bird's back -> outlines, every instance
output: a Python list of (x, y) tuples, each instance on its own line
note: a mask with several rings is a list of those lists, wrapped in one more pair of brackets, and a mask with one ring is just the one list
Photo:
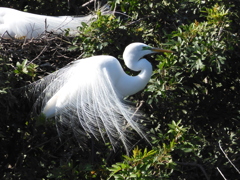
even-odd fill
[[(88, 58), (75, 61), (72, 65), (59, 71), (65, 71), (65, 73), (58, 72), (63, 76), (55, 79), (61, 79), (62, 82), (56, 81), (56, 84), (62, 83), (62, 88), (57, 92), (49, 91), (55, 93), (51, 95), (51, 99), (48, 100), (46, 105), (43, 111), (46, 116), (50, 118), (54, 116), (56, 109), (58, 111), (66, 106), (66, 102), (70, 99), (75, 97), (75, 94), (79, 91), (83, 91), (86, 87), (92, 90), (96, 89), (101, 90), (101, 92), (107, 91), (107, 87), (113, 91), (118, 94), (118, 92), (115, 86), (118, 83), (120, 76), (124, 73), (120, 64), (118, 60), (111, 56), (102, 55), (100, 56), (95, 56)], [(50, 88), (53, 88), (55, 83), (53, 81)], [(109, 81), (110, 85), (104, 84)], [(75, 89), (79, 89), (76, 92)], [(62, 94), (68, 94), (67, 96)]]
[(81, 26), (81, 22), (89, 23), (92, 17), (91, 15), (79, 17), (65, 16), (51, 16), (41, 15), (25, 12), (24, 12), (9, 8), (0, 7), (0, 34), (6, 36), (4, 37), (9, 37), (9, 35), (12, 37), (16, 37), (20, 38), (21, 37), (34, 38), (38, 37), (42, 35), (46, 32), (53, 32), (58, 34), (60, 33), (64, 33), (66, 29), (69, 29), (72, 35), (77, 33), (77, 27)]

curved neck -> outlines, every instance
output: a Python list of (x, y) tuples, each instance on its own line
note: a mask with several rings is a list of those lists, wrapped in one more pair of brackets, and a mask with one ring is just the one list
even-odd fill
[(138, 59), (138, 55), (133, 56), (128, 54), (128, 57), (124, 56), (124, 60), (127, 67), (132, 70), (135, 71), (140, 71), (140, 73), (136, 76), (130, 76), (126, 74), (121, 79), (119, 83), (118, 84), (118, 88), (122, 89), (119, 91), (123, 97), (130, 95), (132, 95), (138, 92), (144, 88), (146, 86), (150, 79), (152, 74), (152, 66), (150, 62), (149, 62), (145, 59)]
[(152, 73), (152, 66), (150, 62), (145, 59), (140, 59), (138, 62), (138, 67), (141, 68), (141, 72), (136, 76), (135, 77), (135, 83), (132, 84), (138, 88), (138, 90), (137, 91), (132, 94), (134, 94), (145, 88), (145, 87), (149, 81), (151, 77)]
[(140, 78), (141, 81), (143, 81), (138, 83), (144, 84), (146, 85), (150, 79), (152, 74), (152, 66), (150, 62), (148, 60), (144, 59), (140, 59), (140, 60), (136, 62), (131, 64), (132, 67), (127, 67), (135, 71), (140, 71), (140, 73), (136, 76), (134, 76)]

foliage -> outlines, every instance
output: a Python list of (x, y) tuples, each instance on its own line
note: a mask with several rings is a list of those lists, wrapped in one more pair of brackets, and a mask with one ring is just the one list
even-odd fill
[[(80, 35), (75, 38), (73, 43), (75, 48), (78, 47), (80, 51), (84, 51), (86, 53), (82, 56), (84, 57), (88, 57), (97, 53), (101, 54), (105, 52), (107, 48), (108, 47), (112, 45), (118, 39), (122, 39), (121, 34), (120, 32), (124, 30), (121, 28), (124, 28), (121, 21), (119, 18), (115, 18), (114, 15), (101, 15), (101, 12), (97, 12), (97, 19), (91, 23), (91, 26), (89, 26), (85, 23), (82, 23), (82, 25), (79, 29)], [(81, 46), (76, 46), (77, 42), (81, 42)], [(120, 48), (118, 47), (113, 47), (116, 48)]]
[(30, 76), (34, 76), (37, 74), (35, 74), (37, 66), (38, 65), (32, 64), (34, 63), (27, 64), (27, 60), (26, 59), (21, 63), (17, 62), (16, 65), (16, 70), (15, 68), (14, 73), (19, 74), (26, 74)]
[[(175, 168), (176, 164), (173, 161), (171, 153), (174, 149), (178, 148), (184, 150), (185, 153), (192, 151), (192, 148), (189, 148), (187, 143), (182, 140), (184, 140), (185, 132), (188, 130), (179, 124), (181, 121), (178, 122), (172, 121), (172, 124), (168, 124), (170, 129), (165, 135), (159, 134), (162, 137), (157, 137), (168, 141), (169, 144), (163, 143), (161, 148), (157, 146), (153, 149), (148, 151), (146, 147), (143, 152), (137, 146), (133, 151), (132, 157), (127, 156), (123, 154), (124, 161), (112, 165), (112, 168), (108, 168), (111, 172), (109, 179), (114, 176), (114, 179), (157, 179), (162, 178), (160, 179), (168, 178)], [(158, 140), (155, 140), (155, 144)]]
[[(96, 20), (89, 25), (83, 24), (79, 29), (79, 35), (74, 38), (66, 37), (56, 37), (48, 39), (25, 41), (0, 39), (0, 124), (0, 177), (7, 179), (171, 179), (222, 179), (217, 167), (227, 179), (236, 179), (239, 175), (221, 149), (226, 153), (228, 157), (239, 170), (239, 156), (240, 152), (239, 143), (240, 93), (239, 28), (240, 4), (239, 0), (162, 0), (158, 1), (154, 0), (145, 1), (137, 0), (109, 0), (112, 9), (123, 13), (114, 15), (103, 15), (98, 11)], [(84, 144), (79, 144), (71, 133), (66, 130), (64, 136), (59, 136), (54, 124), (46, 122), (40, 117), (30, 117), (32, 103), (25, 95), (23, 86), (67, 64), (75, 58), (101, 54), (109, 54), (122, 60), (122, 52), (126, 45), (137, 41), (175, 51), (173, 54), (166, 54), (147, 57), (153, 64), (153, 75), (145, 90), (128, 98), (135, 102), (144, 101), (141, 108), (149, 122), (146, 126), (152, 145), (140, 140), (130, 155), (126, 155), (120, 145), (118, 151), (113, 152), (110, 145), (93, 139), (87, 139)], [(70, 12), (65, 2), (40, 0), (32, 1), (25, 0), (23, 4), (14, 0), (0, 3), (2, 5), (36, 13), (55, 15), (61, 15), (79, 12), (88, 12), (87, 8), (77, 8)], [(137, 74), (126, 69), (129, 74)], [(82, 4), (88, 1), (78, 1)], [(221, 141), (222, 148), (218, 147)]]

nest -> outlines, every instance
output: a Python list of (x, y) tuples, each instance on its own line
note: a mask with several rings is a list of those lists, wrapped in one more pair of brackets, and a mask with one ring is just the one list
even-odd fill
[[(21, 116), (23, 116), (25, 111), (27, 115), (32, 109), (32, 104), (34, 100), (29, 96), (27, 88), (30, 84), (65, 66), (72, 61), (80, 58), (82, 52), (80, 52), (79, 48), (75, 48), (71, 51), (72, 47), (78, 47), (78, 44), (73, 45), (74, 37), (68, 37), (64, 36), (50, 33), (46, 35), (38, 38), (31, 39), (27, 39), (5, 38), (0, 37), (0, 103), (1, 121), (3, 120), (18, 119), (19, 122), (21, 122)], [(14, 72), (17, 68), (17, 63), (23, 63), (24, 60), (27, 60), (27, 65), (33, 64), (37, 65), (34, 77), (28, 74), (18, 74)]]
[(76, 59), (80, 58), (82, 53), (76, 47), (75, 50), (69, 50), (74, 46), (73, 43), (74, 37), (67, 37), (62, 35), (50, 34), (50, 33), (42, 37), (33, 39), (0, 38), (0, 58), (4, 59), (4, 63), (10, 63), (13, 69), (17, 62), (21, 63), (25, 60), (28, 60), (28, 63), (33, 63), (38, 65), (37, 73), (39, 74), (39, 78), (48, 74), (56, 70), (61, 68), (70, 62)]

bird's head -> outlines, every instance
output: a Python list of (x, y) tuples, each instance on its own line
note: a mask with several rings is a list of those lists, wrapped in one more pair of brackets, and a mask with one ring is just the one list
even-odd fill
[(135, 42), (137, 43), (132, 43), (128, 45), (125, 49), (124, 53), (123, 54), (123, 59), (138, 59), (138, 60), (142, 58), (144, 56), (150, 54), (164, 52), (173, 53), (173, 51), (169, 50), (168, 50), (157, 48), (152, 47), (143, 43), (141, 43)]

